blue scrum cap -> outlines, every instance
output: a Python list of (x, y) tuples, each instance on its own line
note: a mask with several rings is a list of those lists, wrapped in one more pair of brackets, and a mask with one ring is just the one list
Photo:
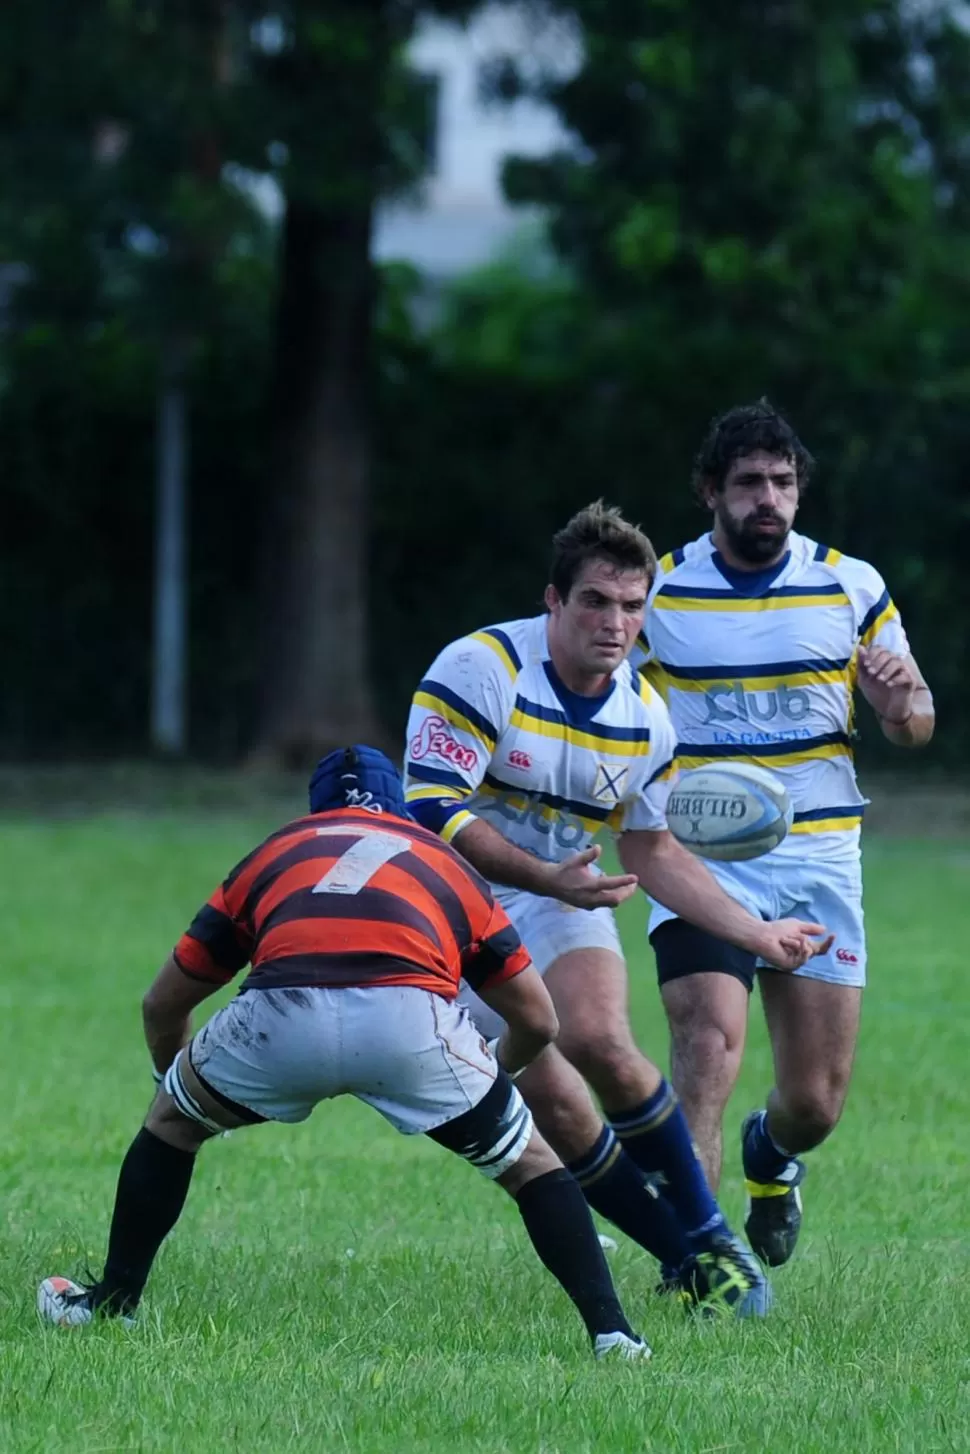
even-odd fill
[(335, 750), (319, 761), (309, 783), (309, 804), (311, 813), (319, 813), (349, 807), (358, 807), (377, 813), (384, 812), (410, 818), (404, 799), (403, 784), (399, 771), (385, 754), (369, 745), (359, 745)]

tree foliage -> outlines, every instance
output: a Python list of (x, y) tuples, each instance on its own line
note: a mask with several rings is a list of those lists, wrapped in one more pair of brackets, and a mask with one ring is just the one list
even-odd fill
[[(404, 267), (373, 273), (366, 243), (376, 198), (413, 185), (421, 170), (424, 94), (402, 59), (421, 6), (404, 0), (304, 0), (266, 10), (245, 0), (13, 1), (0, 9), (0, 439), (8, 509), (0, 560), (3, 589), (1, 750), (109, 750), (143, 743), (148, 670), (152, 418), (160, 342), (174, 331), (185, 340), (192, 421), (192, 737), (197, 750), (235, 756), (260, 739), (274, 751), (304, 752), (382, 719), (393, 739), (412, 686), (444, 639), (465, 628), (539, 609), (549, 535), (569, 510), (600, 494), (619, 502), (667, 549), (705, 528), (687, 490), (691, 456), (710, 415), (765, 392), (792, 417), (820, 465), (803, 513), (811, 534), (872, 559), (889, 579), (944, 714), (937, 757), (961, 763), (970, 602), (963, 562), (970, 543), (963, 477), (970, 459), (970, 279), (964, 262), (970, 203), (970, 41), (945, 8), (872, 0), (743, 0), (730, 8), (693, 0), (545, 0), (581, 27), (584, 59), (571, 79), (516, 77), (514, 64), (491, 68), (506, 95), (528, 85), (557, 107), (574, 143), (557, 156), (508, 162), (509, 196), (547, 208), (553, 257), (524, 248), (437, 292), (429, 324), (426, 283)], [(273, 178), (288, 210), (277, 228), (252, 204), (251, 180)]]

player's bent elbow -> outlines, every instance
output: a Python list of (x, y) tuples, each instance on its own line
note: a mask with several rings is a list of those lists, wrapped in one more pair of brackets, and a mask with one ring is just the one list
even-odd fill
[(529, 967), (505, 982), (479, 991), (485, 1002), (503, 1018), (520, 1042), (527, 1038), (537, 1053), (557, 1038), (559, 1031), (559, 1020), (552, 999), (539, 974), (533, 967)]

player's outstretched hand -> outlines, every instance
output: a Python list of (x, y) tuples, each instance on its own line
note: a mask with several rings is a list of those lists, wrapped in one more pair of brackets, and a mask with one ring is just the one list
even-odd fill
[(796, 919), (785, 919), (764, 924), (764, 939), (759, 951), (760, 956), (779, 969), (793, 971), (803, 966), (808, 960), (816, 955), (826, 953), (834, 941), (834, 936), (821, 925)]
[(549, 895), (575, 907), (590, 910), (601, 907), (614, 908), (635, 893), (638, 881), (636, 876), (628, 874), (610, 876), (590, 872), (590, 866), (601, 856), (600, 846), (594, 844), (560, 863), (551, 866)]

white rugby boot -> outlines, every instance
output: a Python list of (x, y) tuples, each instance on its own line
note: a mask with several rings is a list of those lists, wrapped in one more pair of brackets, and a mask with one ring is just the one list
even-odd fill
[[(38, 1315), (45, 1321), (60, 1327), (80, 1327), (91, 1323), (95, 1316), (90, 1289), (63, 1277), (55, 1276), (44, 1279), (38, 1287), (37, 1298)], [(119, 1321), (127, 1327), (134, 1327), (135, 1319), (129, 1314), (115, 1314)]]
[(652, 1350), (643, 1338), (633, 1338), (622, 1332), (617, 1332), (598, 1334), (594, 1341), (594, 1355), (597, 1360), (608, 1358), (612, 1360), (621, 1359), (629, 1361), (646, 1360), (652, 1356)]

